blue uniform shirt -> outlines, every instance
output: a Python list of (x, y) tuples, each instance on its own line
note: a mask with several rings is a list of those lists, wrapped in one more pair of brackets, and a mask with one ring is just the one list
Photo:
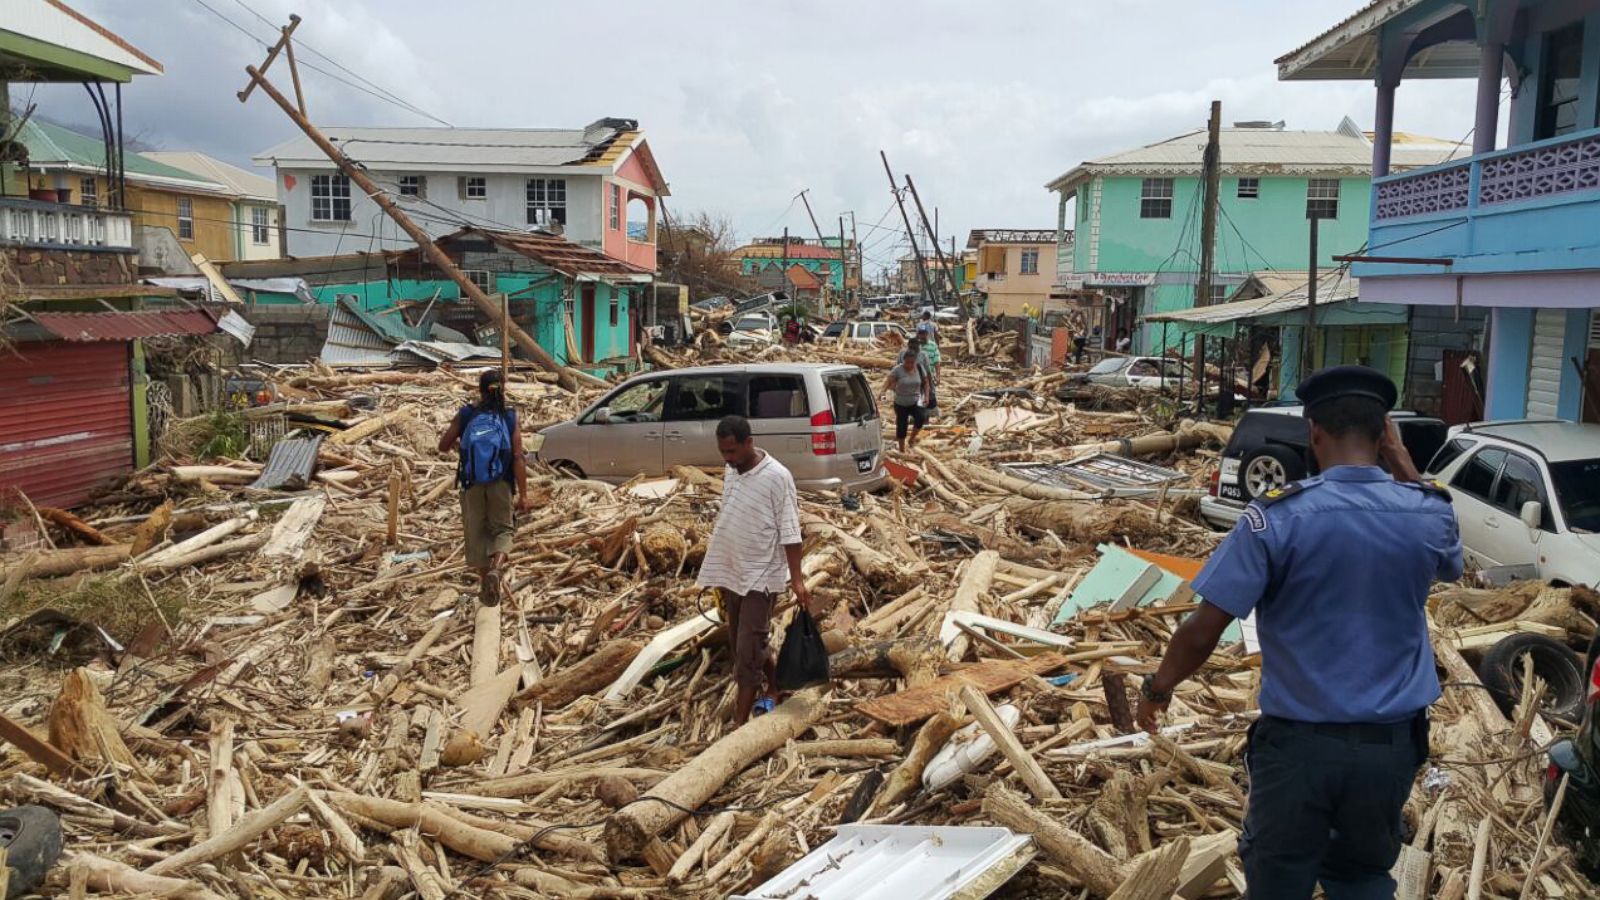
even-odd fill
[(1399, 484), (1377, 466), (1337, 466), (1285, 490), (1280, 500), (1253, 502), (1192, 583), (1195, 591), (1207, 602), (1240, 619), (1254, 611), (1262, 652), (1261, 710), (1264, 714), (1297, 721), (1386, 723), (1405, 720), (1433, 702), (1441, 695), (1427, 628), (1425, 603), (1432, 580), (1456, 580), (1463, 571), (1462, 553), (1453, 509), (1447, 497), (1417, 484)]

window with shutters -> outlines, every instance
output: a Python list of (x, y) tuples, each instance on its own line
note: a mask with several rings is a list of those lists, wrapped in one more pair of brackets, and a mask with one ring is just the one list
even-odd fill
[(495, 288), (494, 274), (486, 270), (466, 269), (462, 272), (469, 281), (486, 294), (494, 293)]
[(1142, 182), (1140, 205), (1140, 218), (1171, 218), (1172, 214), (1174, 190), (1174, 178), (1145, 178)]
[(1539, 140), (1567, 134), (1579, 129), (1580, 83), (1583, 73), (1584, 22), (1580, 21), (1550, 33), (1545, 38), (1541, 67), (1542, 71), (1534, 139)]
[(613, 183), (609, 188), (608, 215), (608, 226), (611, 231), (619, 230), (621, 226), (621, 187)]
[(313, 175), (311, 181), (311, 204), (313, 221), (351, 221), (350, 181), (346, 175)]
[(180, 197), (177, 201), (177, 214), (178, 234), (179, 240), (194, 240), (194, 217), (192, 199), (185, 197)]

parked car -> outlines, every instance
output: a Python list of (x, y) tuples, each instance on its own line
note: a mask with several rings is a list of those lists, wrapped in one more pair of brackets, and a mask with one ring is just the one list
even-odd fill
[(735, 307), (735, 314), (741, 316), (751, 312), (766, 311), (773, 311), (789, 304), (788, 295), (782, 291), (773, 291), (739, 301)]
[[(1251, 500), (1270, 490), (1320, 471), (1310, 449), (1310, 432), (1301, 405), (1261, 407), (1247, 411), (1236, 425), (1211, 484), (1209, 494), (1200, 501), (1200, 515), (1207, 523), (1220, 528), (1231, 527)], [(1448, 428), (1443, 421), (1404, 410), (1390, 413), (1399, 428), (1402, 441), (1420, 472), (1445, 442)]]
[(734, 304), (726, 297), (718, 296), (716, 297), (706, 298), (691, 304), (691, 308), (707, 312), (716, 312), (730, 307)]
[(767, 345), (777, 340), (778, 334), (777, 318), (767, 311), (743, 315), (733, 321), (727, 334), (727, 345), (737, 349), (748, 349)]
[(851, 323), (844, 320), (840, 320), (828, 324), (823, 330), (820, 335), (820, 340), (836, 340), (844, 333)]
[(872, 343), (892, 333), (897, 335), (904, 341), (907, 337), (907, 331), (898, 324), (879, 321), (855, 321), (847, 323), (842, 333), (846, 341), (854, 343)]
[(925, 305), (914, 312), (913, 319), (920, 321), (922, 315), (926, 313), (931, 314), (932, 320), (941, 323), (952, 323), (960, 321), (961, 313), (960, 308), (955, 306), (935, 307), (931, 305)]
[(884, 483), (882, 429), (872, 390), (865, 374), (856, 366), (814, 363), (787, 363), (690, 368), (638, 376), (613, 389), (570, 421), (547, 427), (530, 439), (533, 456), (575, 475), (620, 484), (640, 474), (652, 476), (670, 472), (675, 466), (722, 467), (714, 436), (718, 421), (730, 413), (748, 416), (758, 444), (788, 467), (802, 490), (858, 491), (875, 489)]
[(1569, 585), (1600, 586), (1600, 425), (1553, 421), (1511, 421), (1482, 423), (1450, 429), (1449, 440), (1426, 467), (1429, 474), (1449, 486), (1467, 559), (1481, 570), (1508, 569), (1507, 575), (1527, 576)]
[(1183, 383), (1193, 383), (1192, 367), (1178, 360), (1155, 357), (1133, 356), (1129, 357), (1110, 357), (1102, 360), (1087, 371), (1069, 375), (1057, 393), (1058, 398), (1065, 401), (1076, 399), (1086, 385), (1119, 388), (1135, 388), (1143, 390), (1178, 389), (1181, 377)]

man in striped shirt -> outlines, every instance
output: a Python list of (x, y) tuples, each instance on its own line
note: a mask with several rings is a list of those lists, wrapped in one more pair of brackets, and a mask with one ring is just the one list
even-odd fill
[(716, 432), (719, 452), (726, 463), (722, 503), (697, 582), (700, 587), (718, 589), (729, 632), (737, 690), (733, 718), (736, 726), (746, 722), (764, 682), (770, 697), (776, 697), (776, 663), (769, 648), (770, 619), (778, 597), (783, 592), (786, 579), (800, 604), (810, 611), (812, 602), (801, 572), (803, 550), (795, 484), (790, 472), (775, 458), (755, 446), (748, 420), (735, 414), (720, 420)]

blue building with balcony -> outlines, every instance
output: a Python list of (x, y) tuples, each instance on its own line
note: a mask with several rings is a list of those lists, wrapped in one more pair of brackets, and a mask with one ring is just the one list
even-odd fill
[[(1399, 303), (1445, 310), (1484, 308), (1489, 312), (1484, 418), (1552, 417), (1600, 423), (1600, 86), (1600, 3), (1582, 0), (1377, 0), (1278, 61), (1280, 80), (1372, 79), (1377, 88), (1371, 212), (1366, 260), (1354, 264), (1363, 302)], [(1471, 157), (1390, 175), (1390, 136), (1394, 130), (1394, 101), (1403, 81), (1420, 78), (1476, 78)], [(1506, 140), (1499, 141), (1500, 103), (1509, 94)]]

